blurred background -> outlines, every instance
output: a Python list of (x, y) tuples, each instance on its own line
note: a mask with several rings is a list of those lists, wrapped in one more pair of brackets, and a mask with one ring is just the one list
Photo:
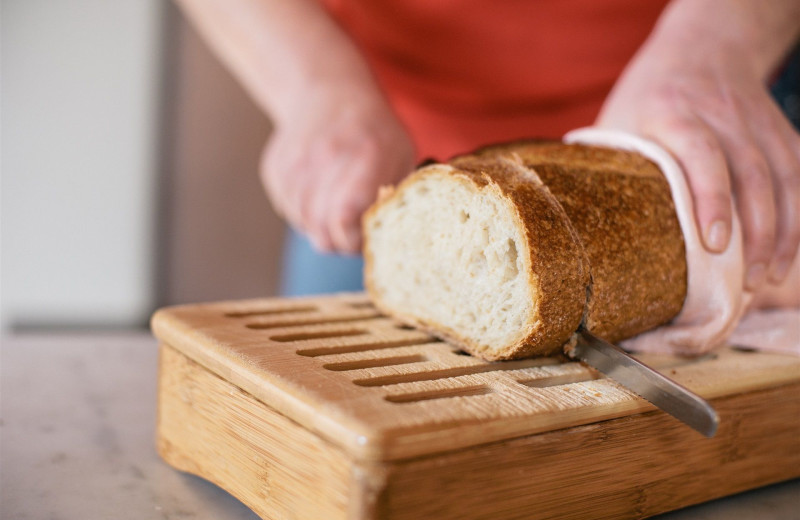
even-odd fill
[(0, 324), (3, 333), (36, 330), (144, 328), (155, 308), (170, 304), (274, 295), (278, 291), (284, 227), (270, 209), (257, 175), (258, 160), (271, 125), (209, 51), (171, 2), (160, 0), (3, 0), (0, 14), (2, 177), (1, 195)]

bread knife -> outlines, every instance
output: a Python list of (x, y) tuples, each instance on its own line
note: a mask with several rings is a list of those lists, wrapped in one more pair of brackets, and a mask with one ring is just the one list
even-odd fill
[(576, 340), (569, 343), (564, 349), (567, 356), (583, 362), (596, 369), (648, 401), (660, 409), (686, 424), (707, 437), (713, 437), (716, 433), (719, 421), (717, 413), (707, 401), (631, 356), (620, 348), (592, 334), (581, 326), (576, 335)]

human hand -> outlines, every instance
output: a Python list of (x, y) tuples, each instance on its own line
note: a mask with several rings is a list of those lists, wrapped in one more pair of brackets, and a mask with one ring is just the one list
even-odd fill
[(785, 277), (800, 243), (800, 137), (768, 94), (765, 82), (767, 70), (747, 45), (747, 35), (738, 34), (732, 39), (698, 37), (698, 27), (684, 26), (680, 32), (661, 31), (652, 37), (630, 64), (608, 97), (596, 125), (624, 130), (647, 137), (669, 150), (682, 165), (693, 196), (698, 228), (708, 251), (724, 251), (730, 239), (732, 211), (736, 211), (742, 224), (746, 272), (745, 286), (753, 291), (769, 279), (777, 283)]
[(260, 169), (262, 179), (275, 209), (295, 227), (307, 234), (319, 250), (355, 253), (360, 249), (360, 216), (376, 197), (378, 186), (395, 183), (412, 170), (414, 157), (413, 144), (380, 92), (368, 64), (357, 47), (319, 1), (312, 0), (176, 0), (222, 60), (240, 81), (256, 103), (275, 123), (273, 134), (262, 154)]
[(285, 112), (292, 116), (277, 120), (275, 130), (262, 155), (261, 177), (274, 208), (293, 226), (306, 234), (317, 249), (327, 252), (358, 253), (361, 247), (361, 215), (375, 199), (379, 186), (397, 183), (413, 169), (414, 151), (410, 138), (379, 92), (372, 86), (332, 85), (304, 96), (298, 95), (298, 105)]

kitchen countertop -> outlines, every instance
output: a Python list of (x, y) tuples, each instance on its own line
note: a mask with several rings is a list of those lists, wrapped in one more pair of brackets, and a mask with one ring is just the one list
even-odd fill
[[(0, 518), (11, 520), (109, 519), (258, 519), (256, 515), (221, 489), (201, 479), (175, 471), (159, 459), (154, 446), (157, 359), (157, 342), (146, 332), (123, 333), (81, 333), (20, 335), (3, 338), (0, 353)], [(794, 520), (800, 519), (800, 480), (794, 480), (655, 517), (662, 520), (696, 520), (749, 519)]]

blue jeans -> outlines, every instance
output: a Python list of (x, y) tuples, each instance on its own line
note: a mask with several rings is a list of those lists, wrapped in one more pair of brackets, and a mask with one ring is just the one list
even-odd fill
[(297, 296), (350, 291), (363, 291), (363, 259), (359, 256), (347, 256), (331, 254), (323, 254), (315, 251), (308, 240), (298, 232), (291, 230), (284, 246), (282, 275), (280, 291), (282, 296)]

